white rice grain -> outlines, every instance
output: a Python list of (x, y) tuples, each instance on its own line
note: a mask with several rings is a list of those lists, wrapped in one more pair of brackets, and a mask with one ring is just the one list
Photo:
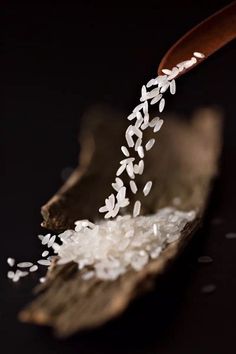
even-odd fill
[(34, 264), (30, 262), (21, 262), (17, 264), (17, 267), (22, 268), (28, 268), (32, 266)]
[(136, 128), (140, 128), (143, 122), (143, 119), (140, 119), (136, 121), (135, 126)]
[(101, 213), (109, 211), (108, 210), (106, 206), (103, 206), (99, 208), (99, 212)]
[(9, 279), (13, 279), (13, 278), (15, 274), (13, 271), (8, 271), (7, 276)]
[(173, 96), (176, 92), (176, 84), (175, 80), (172, 80), (170, 83), (170, 92)]
[(149, 127), (153, 128), (159, 120), (161, 118), (158, 117), (156, 117), (152, 119), (149, 123)]
[(191, 59), (192, 65), (196, 64), (197, 62), (197, 61), (196, 57), (192, 57)]
[(51, 262), (50, 261), (45, 259), (40, 259), (42, 260), (38, 260), (37, 263), (44, 266), (50, 266)]
[(138, 138), (142, 138), (143, 133), (142, 132), (142, 131), (135, 126), (132, 126), (132, 130), (133, 132)]
[(159, 94), (153, 98), (150, 103), (152, 105), (156, 104), (162, 97), (162, 94)]
[(172, 72), (169, 76), (168, 79), (169, 81), (175, 79), (173, 78), (177, 78), (176, 77), (179, 73), (179, 68), (178, 67), (174, 67), (172, 70)]
[(134, 133), (133, 132), (132, 127), (133, 127), (132, 125), (128, 127), (125, 134), (126, 141), (129, 147), (133, 147), (134, 146), (134, 142), (132, 137)]
[(47, 245), (48, 248), (52, 247), (52, 246), (56, 239), (56, 237), (54, 234), (50, 239)]
[(149, 102), (145, 101), (143, 107), (143, 111), (144, 115), (148, 114), (148, 103)]
[(138, 105), (133, 109), (133, 113), (137, 113), (139, 111), (144, 108), (144, 103), (142, 103)]
[(162, 69), (162, 72), (167, 75), (170, 75), (172, 73), (171, 70), (167, 69)]
[(151, 99), (157, 96), (157, 94), (158, 96), (160, 92), (158, 91), (160, 91), (158, 87), (156, 88), (155, 88), (151, 91), (148, 93), (148, 99)]
[(128, 157), (128, 158), (121, 160), (120, 162), (121, 166), (122, 164), (126, 164), (127, 165), (129, 163), (134, 161), (136, 159), (132, 157)]
[(138, 174), (139, 172), (139, 165), (138, 164), (134, 164), (134, 165), (133, 169), (135, 174)]
[(153, 232), (155, 236), (157, 235), (158, 231), (157, 225), (156, 222), (153, 226)]
[(155, 84), (155, 79), (152, 79), (147, 83), (146, 87), (149, 88)]
[(135, 150), (136, 152), (138, 148), (142, 143), (142, 139), (140, 138), (138, 138), (135, 144)]
[(141, 202), (138, 200), (137, 200), (134, 205), (133, 212), (133, 217), (137, 217), (140, 213), (141, 207)]
[(46, 245), (48, 243), (51, 236), (51, 234), (47, 234), (47, 236), (46, 234), (42, 240), (42, 245)]
[(124, 184), (121, 178), (118, 177), (117, 176), (115, 180), (118, 187), (121, 188)]
[(126, 164), (122, 164), (118, 169), (116, 173), (116, 176), (119, 176), (123, 173), (126, 168)]
[(202, 53), (198, 52), (195, 52), (193, 53), (196, 58), (203, 58), (206, 56)]
[(149, 193), (152, 187), (152, 181), (148, 181), (145, 185), (143, 189), (143, 192), (144, 196), (147, 196)]
[(160, 87), (163, 83), (164, 82), (167, 80), (167, 75), (160, 75), (155, 79), (155, 83), (153, 84), (158, 85), (160, 85)]
[(170, 85), (170, 83), (168, 80), (162, 87), (160, 90), (160, 92), (162, 95), (165, 91), (166, 92)]
[(19, 277), (24, 277), (28, 275), (30, 273), (27, 271), (20, 271), (19, 273)]
[(144, 158), (144, 151), (143, 146), (139, 146), (137, 150), (138, 154), (141, 159)]
[(122, 145), (121, 150), (126, 157), (129, 157), (130, 155), (128, 150), (127, 147), (123, 146)]
[(159, 246), (157, 247), (153, 250), (151, 251), (150, 255), (152, 259), (154, 259), (158, 258), (162, 250), (163, 249)]
[(155, 139), (154, 138), (150, 139), (146, 144), (145, 147), (146, 151), (148, 151), (152, 148), (155, 143)]
[(141, 175), (142, 175), (144, 170), (144, 161), (142, 160), (140, 160), (139, 164), (138, 167), (139, 165), (138, 174)]
[(138, 189), (136, 183), (132, 180), (128, 183), (130, 184), (130, 188), (133, 194), (136, 194)]
[(148, 113), (144, 115), (144, 118), (143, 123), (141, 127), (142, 130), (145, 130), (149, 125), (149, 114)]
[(136, 114), (134, 113), (132, 113), (126, 118), (131, 121), (132, 120), (136, 117)]
[(129, 176), (129, 177), (133, 179), (134, 177), (134, 171), (132, 162), (130, 163), (128, 163), (127, 167), (126, 165), (126, 170)]
[(165, 105), (165, 100), (166, 99), (162, 98), (159, 104), (159, 111), (160, 113), (163, 112)]
[(9, 265), (11, 267), (13, 267), (15, 264), (15, 259), (10, 257), (7, 259), (8, 266)]
[(32, 265), (34, 266), (30, 267), (29, 271), (32, 272), (34, 272), (38, 270), (38, 266), (36, 265)]
[(161, 118), (160, 121), (159, 119), (155, 126), (153, 132), (154, 130), (154, 133), (158, 132), (161, 128), (164, 122)]
[(14, 282), (18, 282), (20, 278), (20, 275), (16, 272), (14, 275), (13, 279), (11, 280)]

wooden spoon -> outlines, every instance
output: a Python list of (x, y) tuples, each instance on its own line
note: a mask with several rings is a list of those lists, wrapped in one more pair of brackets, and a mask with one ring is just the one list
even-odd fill
[(188, 59), (190, 59), (195, 51), (203, 53), (205, 57), (198, 60), (196, 64), (193, 65), (189, 68), (182, 71), (178, 76), (182, 75), (196, 66), (229, 42), (236, 38), (236, 0), (230, 4), (209, 17), (189, 31), (174, 44), (167, 52), (162, 59), (158, 68), (158, 74), (161, 74), (163, 68), (171, 69), (179, 63)]

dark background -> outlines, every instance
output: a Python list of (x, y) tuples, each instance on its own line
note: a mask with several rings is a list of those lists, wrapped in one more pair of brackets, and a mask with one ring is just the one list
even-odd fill
[[(170, 272), (158, 283), (155, 291), (134, 303), (126, 313), (117, 320), (94, 332), (79, 334), (66, 341), (58, 341), (52, 335), (51, 330), (22, 324), (16, 320), (17, 312), (32, 298), (31, 291), (38, 279), (36, 275), (14, 284), (6, 279), (6, 258), (13, 255), (18, 261), (35, 259), (41, 250), (36, 236), (40, 231), (40, 208), (62, 183), (62, 175), (77, 164), (79, 150), (77, 137), (80, 118), (89, 107), (97, 102), (107, 103), (118, 109), (126, 110), (128, 114), (134, 103), (142, 84), (155, 75), (158, 63), (169, 46), (190, 28), (229, 2), (225, 1), (182, 1), (174, 2), (167, 0), (132, 4), (117, 2), (106, 3), (89, 1), (75, 5), (64, 3), (1, 5), (0, 78), (0, 221), (1, 252), (0, 281), (0, 344), (2, 353), (51, 353), (110, 354), (115, 353), (134, 354), (138, 353), (177, 354), (235, 354), (236, 312), (235, 304), (236, 294), (236, 240), (226, 240), (225, 233), (236, 231), (235, 208), (236, 186), (236, 137), (235, 82), (236, 44), (232, 43), (217, 53), (195, 70), (179, 80), (176, 95), (168, 101), (168, 110), (189, 117), (197, 107), (216, 105), (222, 109), (225, 117), (224, 146), (219, 177), (215, 183), (208, 213), (203, 227)], [(215, 260), (209, 265), (198, 265), (197, 258), (201, 255), (209, 255)], [(200, 293), (203, 286), (211, 283), (216, 284), (216, 291), (208, 295)]]

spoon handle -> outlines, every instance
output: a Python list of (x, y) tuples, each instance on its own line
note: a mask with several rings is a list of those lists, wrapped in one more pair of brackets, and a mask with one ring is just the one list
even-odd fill
[(172, 69), (176, 64), (192, 57), (193, 52), (197, 51), (203, 53), (205, 57), (197, 61), (197, 63), (189, 68), (182, 71), (179, 76), (190, 70), (232, 40), (236, 38), (236, 0), (230, 4), (212, 15), (190, 30), (173, 45), (167, 52), (162, 59), (158, 68), (158, 74), (161, 74), (163, 68)]

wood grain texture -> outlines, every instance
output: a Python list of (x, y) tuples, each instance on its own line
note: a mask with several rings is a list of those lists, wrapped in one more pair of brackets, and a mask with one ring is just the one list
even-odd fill
[[(144, 214), (155, 213), (161, 207), (173, 204), (173, 198), (180, 197), (181, 203), (180, 208), (184, 210), (197, 209), (197, 218), (192, 222), (187, 224), (182, 233), (182, 237), (176, 242), (168, 246), (157, 260), (152, 260), (139, 273), (131, 270), (113, 282), (93, 279), (83, 281), (76, 265), (72, 263), (62, 266), (54, 265), (48, 273), (46, 284), (40, 287), (40, 293), (36, 299), (19, 314), (22, 321), (52, 326), (58, 336), (65, 337), (83, 329), (93, 328), (102, 324), (115, 317), (124, 311), (132, 299), (152, 286), (154, 279), (165, 271), (168, 266), (179, 254), (199, 226), (205, 209), (213, 178), (217, 173), (217, 164), (221, 149), (221, 132), (222, 122), (219, 113), (210, 109), (200, 111), (188, 121), (174, 117), (166, 117), (164, 126), (157, 136), (157, 141), (153, 149), (146, 154), (145, 161), (145, 174), (136, 180), (138, 187), (144, 186), (145, 181), (151, 179), (153, 183), (152, 193), (146, 198), (142, 198), (141, 191), (136, 197), (141, 200)], [(124, 132), (127, 122), (121, 119), (119, 114), (106, 107), (98, 106), (90, 110), (84, 118), (84, 124), (81, 141), (82, 147), (80, 165), (61, 189), (47, 204), (42, 207), (43, 225), (47, 228), (59, 231), (73, 226), (75, 220), (85, 218), (95, 221), (99, 219), (98, 207), (103, 204), (104, 199), (111, 191), (111, 183), (122, 155), (120, 147), (124, 142)], [(147, 140), (153, 136), (150, 132), (146, 137)], [(130, 194), (130, 200), (134, 197)]]

